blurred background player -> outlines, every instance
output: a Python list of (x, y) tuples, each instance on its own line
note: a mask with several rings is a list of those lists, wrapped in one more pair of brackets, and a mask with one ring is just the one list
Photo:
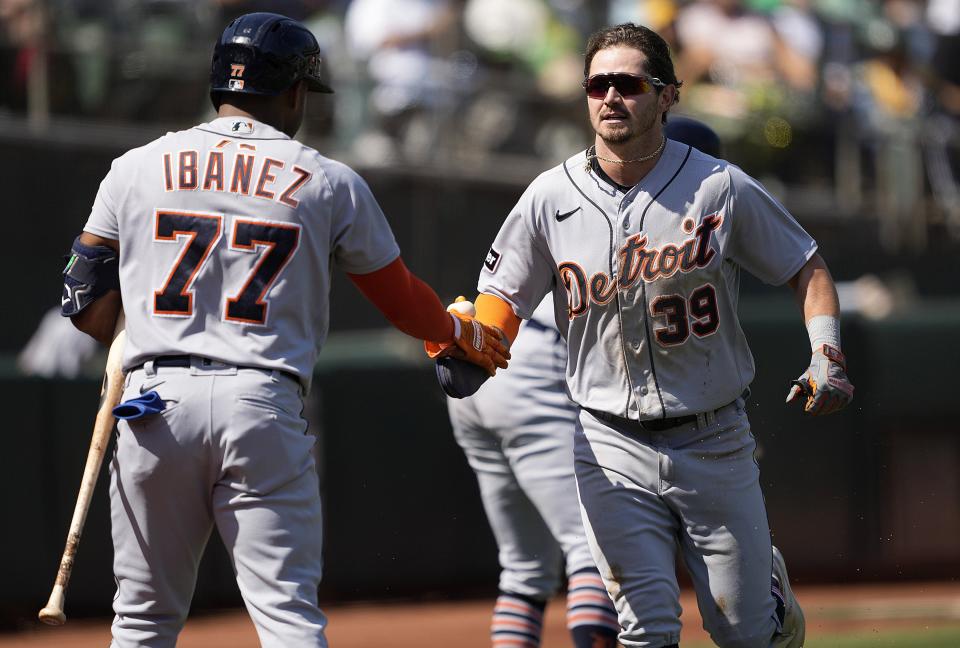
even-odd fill
[[(511, 349), (511, 368), (485, 383), (474, 396), (461, 399), (448, 398), (448, 409), (455, 438), (476, 474), (484, 507), (498, 547), (501, 575), (491, 629), (493, 645), (539, 647), (545, 605), (559, 587), (562, 566), (567, 578), (567, 625), (576, 648), (598, 648), (615, 645), (619, 626), (614, 609), (591, 556), (580, 517), (573, 463), (573, 441), (579, 407), (569, 399), (566, 384), (567, 350), (555, 321), (552, 299), (549, 295), (521, 326)], [(708, 125), (690, 118), (678, 116), (669, 118), (664, 130), (667, 138), (691, 145), (712, 156), (720, 157), (720, 139)], [(452, 308), (473, 313), (471, 302), (460, 302)]]
[(580, 517), (573, 466), (573, 433), (579, 408), (568, 399), (566, 388), (566, 350), (554, 320), (552, 302), (548, 298), (522, 327), (511, 349), (511, 370), (484, 384), (473, 397), (447, 400), (454, 436), (476, 474), (487, 518), (496, 541), (500, 566), (499, 595), (494, 608), (491, 629), (493, 646), (517, 646), (533, 648), (540, 646), (544, 610), (548, 599), (555, 595), (561, 583), (561, 569), (565, 568), (567, 583), (567, 625), (576, 648), (606, 648), (615, 646), (619, 627), (615, 611), (590, 554)]

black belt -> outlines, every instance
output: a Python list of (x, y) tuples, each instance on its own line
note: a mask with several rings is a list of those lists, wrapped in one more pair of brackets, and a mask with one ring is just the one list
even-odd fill
[[(262, 371), (273, 371), (273, 369), (261, 367), (234, 365), (230, 363), (222, 363), (202, 356), (180, 355), (173, 355), (169, 356), (159, 356), (152, 359), (155, 367), (171, 367), (188, 368), (192, 366), (192, 362), (194, 358), (200, 360), (203, 365), (212, 365), (225, 364), (231, 366), (235, 366), (239, 369), (254, 369)], [(279, 369), (278, 372), (299, 384), (300, 381), (296, 374), (286, 370)], [(131, 370), (141, 369), (145, 365), (141, 364), (131, 369)]]
[[(640, 428), (645, 431), (652, 432), (659, 432), (698, 420), (698, 415), (694, 414), (667, 418), (644, 420), (636, 420), (618, 416), (610, 413), (589, 408), (584, 408), (596, 418), (608, 423), (628, 428)], [(751, 393), (748, 387), (739, 397), (746, 400)], [(718, 411), (727, 405), (712, 411)]]
[(610, 413), (589, 408), (584, 408), (590, 413), (598, 419), (611, 424), (629, 428), (634, 427), (640, 427), (645, 431), (658, 432), (673, 428), (697, 420), (697, 414), (666, 418), (645, 420), (636, 420), (618, 416)]

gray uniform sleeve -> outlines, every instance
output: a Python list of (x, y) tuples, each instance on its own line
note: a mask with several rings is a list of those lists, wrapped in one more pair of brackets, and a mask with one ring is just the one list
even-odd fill
[(348, 274), (368, 274), (384, 267), (400, 256), (400, 250), (385, 216), (367, 184), (359, 175), (345, 167), (341, 167), (341, 173), (330, 179), (333, 194), (332, 253), (335, 263)]
[(535, 200), (534, 183), (522, 196), (503, 224), (484, 263), (478, 283), (478, 291), (500, 297), (512, 305), (516, 314), (523, 319), (529, 319), (546, 294), (550, 291), (554, 274), (553, 264), (549, 260), (545, 242), (539, 234), (536, 225), (537, 201)]
[(108, 173), (102, 180), (84, 230), (95, 235), (114, 240), (119, 240), (118, 213), (118, 201), (120, 194), (118, 190), (118, 179), (121, 174), (117, 160), (114, 160)]
[(730, 184), (728, 195), (727, 216), (733, 220), (727, 257), (764, 282), (774, 285), (781, 285), (795, 275), (817, 250), (817, 244), (784, 207), (754, 179), (732, 164), (728, 169)]

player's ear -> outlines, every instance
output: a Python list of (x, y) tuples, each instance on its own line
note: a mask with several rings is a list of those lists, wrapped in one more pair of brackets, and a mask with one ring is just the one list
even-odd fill
[(658, 99), (661, 110), (666, 111), (676, 102), (677, 89), (675, 85), (670, 84), (661, 89)]

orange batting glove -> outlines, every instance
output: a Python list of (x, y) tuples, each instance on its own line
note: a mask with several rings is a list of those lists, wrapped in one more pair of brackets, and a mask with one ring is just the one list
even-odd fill
[(497, 368), (507, 368), (510, 355), (506, 342), (506, 336), (499, 328), (487, 325), (477, 320), (472, 316), (473, 310), (462, 303), (470, 304), (462, 298), (459, 299), (447, 309), (454, 321), (454, 335), (451, 341), (441, 343), (426, 341), (424, 344), (427, 355), (432, 359), (451, 357), (468, 361), (481, 367), (491, 376), (495, 375)]

